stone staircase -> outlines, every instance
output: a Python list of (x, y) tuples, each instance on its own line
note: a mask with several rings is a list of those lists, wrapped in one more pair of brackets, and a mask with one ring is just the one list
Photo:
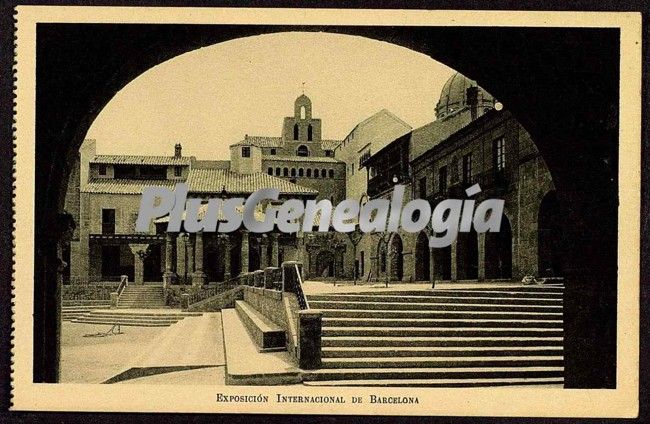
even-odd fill
[(94, 310), (106, 309), (110, 307), (109, 303), (101, 305), (96, 305), (66, 306), (62, 306), (61, 311), (61, 317), (62, 321), (70, 321), (74, 319), (84, 315)]
[(136, 309), (159, 308), (165, 308), (164, 290), (162, 285), (129, 285), (125, 287), (118, 299), (118, 308), (123, 309)]
[(72, 319), (71, 322), (76, 323), (106, 325), (136, 326), (145, 327), (167, 327), (187, 317), (191, 317), (202, 316), (202, 313), (192, 313), (169, 310), (170, 311), (133, 311), (104, 309), (105, 310), (93, 310), (87, 313)]
[(322, 368), (304, 374), (304, 385), (469, 387), (475, 386), (563, 384), (563, 286), (519, 286), (419, 291), (392, 291), (357, 293), (308, 295), (309, 308), (323, 310), (322, 347)]

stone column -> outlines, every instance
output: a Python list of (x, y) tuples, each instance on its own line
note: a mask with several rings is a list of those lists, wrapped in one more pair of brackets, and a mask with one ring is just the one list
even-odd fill
[(451, 260), (451, 280), (454, 281), (458, 279), (457, 254), (457, 239), (452, 242), (451, 247), (450, 262)]
[(262, 234), (259, 240), (260, 258), (260, 269), (263, 269), (270, 265), (268, 263), (267, 252), (267, 248), (268, 238), (266, 234)]
[(486, 233), (477, 233), (478, 251), (478, 280), (481, 281), (485, 280), (485, 266), (486, 262), (485, 260), (486, 254), (485, 247), (486, 237)]
[(231, 262), (231, 251), (230, 240), (229, 235), (223, 233), (220, 237), (223, 244), (224, 271), (224, 281), (230, 280), (231, 276), (230, 264)]
[(436, 287), (435, 286), (435, 248), (431, 247), (429, 247), (429, 281), (431, 284), (432, 288)]
[(241, 251), (240, 255), (241, 273), (249, 272), (249, 234), (247, 230), (241, 230)]
[(166, 233), (165, 252), (165, 270), (163, 274), (163, 286), (166, 287), (172, 284), (176, 277), (174, 270), (174, 264), (175, 260), (174, 253), (174, 246), (175, 238), (172, 233)]
[(310, 310), (301, 310), (299, 313), (298, 327), (299, 347), (298, 345), (299, 359), (299, 367), (302, 369), (318, 369), (321, 365), (322, 314), (322, 312)]
[(201, 286), (206, 284), (207, 275), (203, 272), (204, 253), (203, 232), (202, 231), (195, 233), (195, 254), (194, 258), (195, 264), (194, 263), (195, 269), (192, 275), (192, 284), (195, 286)]
[(274, 267), (278, 267), (280, 265), (278, 260), (279, 256), (279, 247), (278, 234), (276, 233), (272, 233), (270, 234), (271, 240), (271, 261), (270, 266)]
[(189, 276), (194, 272), (195, 266), (194, 243), (195, 239), (195, 235), (191, 235), (186, 239), (187, 247), (187, 272)]
[(144, 284), (144, 260), (147, 256), (147, 252), (148, 244), (128, 244), (134, 256), (134, 284)]

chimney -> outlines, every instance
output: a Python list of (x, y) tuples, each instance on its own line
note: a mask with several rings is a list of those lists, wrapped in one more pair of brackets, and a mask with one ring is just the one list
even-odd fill
[(174, 157), (179, 158), (182, 156), (182, 145), (179, 143), (178, 142), (175, 146), (174, 151)]
[(466, 92), (467, 102), (468, 107), (469, 105), (471, 115), (471, 119), (474, 120), (478, 117), (478, 86), (474, 86), (467, 88)]

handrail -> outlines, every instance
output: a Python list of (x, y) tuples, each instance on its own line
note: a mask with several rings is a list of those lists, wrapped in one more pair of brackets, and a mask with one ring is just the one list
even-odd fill
[(305, 310), (310, 309), (309, 304), (305, 295), (302, 289), (302, 285), (303, 283), (301, 273), (299, 268), (297, 264), (294, 265), (296, 274), (296, 280), (295, 291), (298, 301), (301, 310)]
[(128, 286), (128, 277), (127, 275), (123, 275), (122, 274), (120, 283), (117, 289), (118, 296), (121, 295), (121, 294), (126, 286)]
[(190, 295), (188, 302), (188, 306), (202, 301), (227, 291), (236, 287), (239, 285), (239, 277), (234, 277), (227, 281), (222, 282), (218, 283), (215, 287), (210, 287), (202, 290)]

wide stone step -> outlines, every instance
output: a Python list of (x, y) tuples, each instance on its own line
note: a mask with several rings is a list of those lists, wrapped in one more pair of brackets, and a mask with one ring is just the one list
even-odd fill
[(477, 347), (528, 346), (563, 346), (563, 337), (509, 337), (507, 336), (499, 337), (408, 337), (397, 336), (391, 337), (379, 336), (336, 336), (332, 337), (322, 337), (322, 347), (329, 347), (426, 347)]
[(347, 302), (377, 302), (400, 303), (458, 303), (462, 304), (471, 303), (475, 303), (495, 305), (552, 305), (561, 306), (563, 301), (562, 298), (555, 299), (531, 297), (499, 297), (477, 296), (409, 296), (377, 295), (352, 295), (342, 294), (340, 295), (316, 295), (308, 296), (308, 301), (311, 302), (323, 301), (328, 302), (334, 301)]
[(492, 356), (456, 357), (430, 357), (363, 358), (361, 357), (351, 358), (322, 358), (322, 368), (326, 369), (331, 368), (339, 369), (347, 368), (418, 368), (487, 367), (562, 367), (564, 364), (562, 356), (521, 356), (513, 357), (509, 356), (497, 357)]
[(113, 316), (107, 316), (92, 314), (86, 314), (78, 318), (81, 319), (88, 319), (106, 321), (140, 321), (163, 322), (176, 322), (185, 318), (181, 316), (157, 317), (149, 316), (129, 315)]
[(495, 290), (491, 289), (433, 289), (413, 291), (397, 291), (393, 290), (387, 291), (383, 291), (336, 293), (325, 293), (309, 295), (307, 296), (353, 295), (376, 296), (405, 296), (438, 297), (525, 297), (557, 299), (563, 298), (563, 291), (550, 291), (528, 290), (524, 291), (510, 290)]
[[(354, 380), (342, 380), (308, 381), (303, 383), (308, 386), (331, 386), (372, 387), (478, 387), (511, 386), (546, 385), (563, 385), (564, 381), (563, 377), (533, 377), (531, 378), (484, 378), (462, 379), (380, 379)], [(375, 402), (383, 396), (376, 395)]]
[(444, 379), (448, 378), (457, 379), (500, 378), (540, 378), (563, 377), (564, 368), (560, 366), (551, 366), (547, 367), (462, 367), (440, 368), (362, 368), (320, 369), (303, 373), (304, 381), (325, 380), (395, 379)]
[(100, 320), (88, 319), (83, 319), (79, 318), (71, 321), (71, 322), (76, 323), (88, 324), (107, 325), (118, 325), (129, 326), (152, 327), (167, 327), (175, 323), (175, 321), (170, 323), (160, 322), (136, 321), (122, 321), (108, 322)]
[(472, 346), (466, 347), (390, 347), (382, 346), (380, 347), (326, 347), (322, 348), (322, 358), (329, 358), (382, 357), (450, 357), (481, 356), (509, 356), (513, 357), (518, 356), (563, 356), (563, 346), (517, 346), (483, 347)]
[(284, 330), (276, 324), (271, 321), (256, 310), (246, 302), (238, 299), (235, 303), (235, 308), (240, 318), (246, 327), (253, 340), (261, 351), (274, 350), (282, 350), (286, 349), (286, 334)]
[(321, 309), (324, 317), (357, 318), (394, 318), (449, 319), (520, 319), (537, 320), (541, 321), (562, 319), (563, 314), (561, 311), (557, 312), (514, 312), (492, 311), (467, 311), (463, 312), (447, 311), (415, 310), (384, 310), (378, 309), (374, 310), (354, 309)]
[(556, 328), (561, 329), (563, 326), (563, 320), (549, 320), (543, 321), (539, 320), (505, 319), (450, 319), (446, 318), (434, 319), (412, 318), (366, 318), (362, 320), (355, 318), (344, 318), (330, 317), (324, 316), (322, 323), (323, 327), (359, 327), (363, 326), (376, 327), (429, 327), (433, 328), (440, 327), (512, 327), (525, 328), (529, 327), (546, 328)]
[(375, 310), (426, 310), (449, 311), (489, 311), (502, 312), (506, 311), (511, 312), (562, 312), (562, 305), (532, 305), (510, 304), (501, 304), (495, 305), (476, 303), (439, 303), (435, 302), (427, 303), (387, 302), (358, 302), (336, 301), (314, 301), (310, 303), (310, 308), (315, 309), (352, 309)]
[(325, 337), (344, 336), (348, 337), (355, 336), (419, 337), (492, 337), (509, 336), (536, 337), (540, 336), (545, 337), (563, 337), (563, 329), (543, 328), (494, 328), (488, 327), (484, 328), (458, 327), (444, 328), (446, 327), (428, 328), (400, 327), (323, 327), (322, 334)]

